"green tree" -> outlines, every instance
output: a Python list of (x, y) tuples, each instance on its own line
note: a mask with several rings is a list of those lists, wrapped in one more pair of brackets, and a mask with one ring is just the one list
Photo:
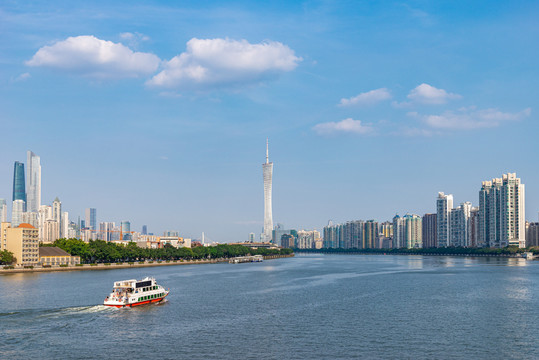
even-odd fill
[(15, 258), (13, 253), (9, 251), (5, 250), (1, 251), (0, 252), (0, 264), (9, 265), (10, 265), (16, 262), (16, 258)]

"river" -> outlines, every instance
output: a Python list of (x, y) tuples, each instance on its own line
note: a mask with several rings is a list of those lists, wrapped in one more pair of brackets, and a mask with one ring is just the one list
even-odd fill
[[(217, 264), (124, 269), (0, 275), (0, 358), (13, 359), (346, 359), (354, 358), (377, 359), (482, 359), (539, 358), (539, 262), (520, 259), (407, 256), (311, 254), (247, 264)], [(166, 303), (129, 309), (107, 308), (101, 305), (114, 281), (136, 278), (153, 275), (158, 283), (172, 290)]]

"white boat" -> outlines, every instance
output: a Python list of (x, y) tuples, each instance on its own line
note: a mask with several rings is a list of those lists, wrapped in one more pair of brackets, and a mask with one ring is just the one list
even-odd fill
[(164, 300), (169, 293), (163, 286), (157, 284), (154, 278), (150, 277), (145, 277), (144, 279), (140, 280), (133, 279), (129, 280), (118, 281), (114, 283), (113, 291), (110, 294), (104, 301), (104, 306), (110, 306), (119, 308), (124, 307), (130, 307), (154, 303), (158, 303)]

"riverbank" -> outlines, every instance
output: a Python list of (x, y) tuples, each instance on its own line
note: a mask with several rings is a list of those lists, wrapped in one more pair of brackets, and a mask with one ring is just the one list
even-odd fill
[(303, 254), (311, 254), (315, 253), (333, 255), (409, 255), (432, 256), (444, 256), (467, 257), (486, 257), (509, 258), (525, 258), (531, 260), (536, 259), (538, 256), (530, 252), (522, 253), (488, 253), (472, 252), (468, 253), (454, 252), (439, 252), (401, 251), (390, 251), (392, 250), (384, 251), (383, 250), (377, 251), (368, 250), (370, 251), (334, 251), (314, 250), (310, 249), (306, 250), (302, 249), (300, 250), (296, 249), (295, 252), (300, 255)]
[[(220, 259), (200, 260), (178, 260), (162, 261), (125, 263), (113, 263), (107, 264), (103, 263), (95, 264), (82, 264), (78, 266), (69, 266), (65, 267), (57, 266), (44, 268), (42, 267), (35, 267), (32, 269), (26, 268), (4, 269), (0, 267), (0, 274), (23, 273), (49, 272), (66, 271), (102, 270), (109, 270), (129, 268), (139, 268), (160, 266), (181, 265), (198, 265), (205, 264), (226, 263), (230, 260), (227, 258), (218, 258)], [(294, 253), (289, 255), (272, 255), (264, 256), (264, 260), (270, 260), (282, 258), (294, 257)]]

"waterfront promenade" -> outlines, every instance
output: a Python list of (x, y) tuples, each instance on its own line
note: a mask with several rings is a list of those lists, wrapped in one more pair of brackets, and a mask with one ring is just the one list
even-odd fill
[[(83, 264), (75, 266), (62, 266), (40, 267), (29, 268), (17, 267), (13, 269), (5, 269), (0, 265), (0, 274), (21, 273), (47, 272), (66, 271), (93, 270), (109, 270), (131, 268), (138, 268), (177, 265), (197, 265), (206, 264), (225, 263), (229, 262), (230, 258), (218, 258), (220, 259), (190, 260), (181, 260), (132, 262), (112, 263)], [(294, 253), (290, 255), (274, 255), (264, 256), (264, 260), (268, 260), (282, 258), (293, 257)]]

